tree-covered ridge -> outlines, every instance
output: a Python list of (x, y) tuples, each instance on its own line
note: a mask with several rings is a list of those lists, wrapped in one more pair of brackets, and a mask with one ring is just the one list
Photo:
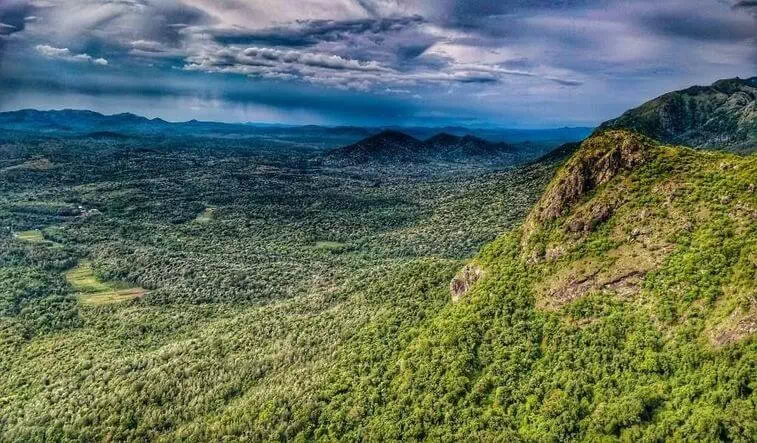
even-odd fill
[(696, 86), (680, 91), (671, 92), (648, 102), (637, 108), (628, 111), (618, 118), (602, 124), (599, 130), (614, 128), (633, 130), (665, 143), (682, 145), (708, 149), (719, 149), (744, 153), (753, 152), (757, 146), (757, 76), (749, 79), (727, 79), (718, 81), (708, 87)]
[(539, 147), (529, 143), (516, 146), (501, 142), (492, 142), (470, 135), (460, 136), (444, 133), (437, 134), (423, 141), (399, 131), (385, 131), (348, 146), (332, 150), (324, 158), (329, 163), (340, 165), (398, 165), (408, 163), (436, 163), (440, 162), (455, 163), (513, 165), (536, 157), (543, 152)]
[[(757, 159), (657, 145), (629, 133), (604, 133), (585, 143), (579, 157), (601, 148), (610, 156), (623, 142), (640, 143), (629, 151), (644, 150), (645, 161), (633, 169), (620, 171), (583, 195), (553, 220), (533, 227), (530, 234), (518, 229), (486, 247), (475, 260), (485, 275), (460, 303), (446, 305), (438, 314), (415, 329), (401, 332), (408, 342), (375, 369), (373, 348), (349, 355), (322, 399), (331, 399), (321, 412), (314, 436), (389, 439), (462, 439), (530, 441), (600, 440), (647, 441), (676, 440), (713, 441), (752, 441), (757, 433), (755, 381), (757, 377), (757, 344), (753, 336), (757, 319), (757, 199), (754, 188), (757, 177)], [(613, 201), (605, 218), (577, 231), (575, 221), (581, 220)], [(570, 161), (557, 176), (572, 172)]]

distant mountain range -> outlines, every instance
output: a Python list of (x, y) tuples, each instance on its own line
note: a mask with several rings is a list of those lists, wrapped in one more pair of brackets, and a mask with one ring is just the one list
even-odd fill
[[(623, 114), (620, 118), (603, 123), (595, 132), (600, 133), (613, 129), (627, 129), (668, 144), (679, 144), (698, 148), (717, 149), (746, 153), (757, 151), (757, 77), (749, 79), (731, 79), (721, 80), (708, 87), (697, 86), (663, 95)], [(394, 130), (389, 130), (371, 136), (351, 145), (331, 151), (326, 157), (327, 162), (353, 165), (373, 163), (378, 164), (396, 163), (453, 162), (466, 161), (503, 164), (513, 164), (534, 159), (538, 156), (523, 147), (508, 143), (488, 141), (471, 135), (459, 135), (443, 132), (422, 140), (407, 133)], [(575, 142), (584, 137), (576, 137), (558, 148), (543, 159), (552, 160), (569, 157), (579, 147)]]
[(32, 133), (38, 135), (107, 138), (118, 138), (140, 136), (158, 136), (162, 137), (177, 136), (244, 138), (255, 138), (270, 139), (276, 142), (305, 143), (327, 148), (339, 146), (368, 136), (376, 132), (368, 128), (352, 127), (348, 126), (338, 127), (264, 125), (233, 123), (207, 122), (193, 120), (185, 122), (169, 122), (159, 118), (151, 119), (129, 113), (107, 115), (85, 110), (61, 110), (43, 111), (28, 109), (16, 111), (0, 113), (0, 130), (12, 131), (24, 134)]
[(473, 129), (461, 127), (387, 127), (327, 126), (307, 125), (301, 126), (208, 122), (194, 120), (185, 122), (169, 122), (158, 118), (151, 119), (128, 113), (109, 115), (83, 110), (59, 110), (55, 111), (22, 110), (0, 113), (0, 131), (10, 131), (23, 134), (32, 134), (46, 136), (61, 136), (111, 138), (115, 139), (130, 136), (180, 136), (246, 138), (254, 138), (264, 142), (305, 145), (312, 148), (332, 148), (348, 145), (387, 130), (401, 131), (423, 140), (442, 132), (459, 137), (473, 134), (494, 141), (512, 143), (522, 143), (528, 141), (536, 143), (548, 142), (555, 146), (564, 142), (580, 140), (590, 134), (593, 128), (518, 129), (496, 128)]
[(710, 86), (696, 86), (686, 89), (665, 94), (625, 113), (617, 119), (611, 120), (601, 125), (597, 132), (609, 129), (629, 129), (665, 143), (678, 144), (700, 148), (719, 149), (737, 152), (757, 152), (757, 76), (749, 79), (727, 79), (718, 81)]
[(502, 142), (491, 142), (471, 135), (461, 136), (445, 133), (438, 134), (424, 141), (399, 131), (388, 130), (367, 138), (357, 143), (331, 151), (325, 159), (329, 162), (343, 164), (390, 163), (399, 162), (408, 163), (477, 161), (505, 163), (515, 163), (519, 156), (519, 149), (512, 145)]

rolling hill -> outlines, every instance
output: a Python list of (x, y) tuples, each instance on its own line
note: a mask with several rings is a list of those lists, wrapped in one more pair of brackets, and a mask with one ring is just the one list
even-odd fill
[(514, 146), (501, 142), (490, 142), (470, 135), (458, 136), (445, 133), (438, 134), (424, 141), (419, 140), (409, 135), (398, 131), (388, 130), (362, 140), (352, 145), (330, 151), (325, 157), (327, 163), (347, 165), (378, 164), (420, 163), (441, 162), (465, 162), (514, 163), (519, 159), (522, 153)]
[(667, 93), (636, 108), (628, 111), (618, 118), (602, 124), (598, 130), (613, 129), (629, 129), (666, 143), (709, 149), (719, 149), (736, 152), (755, 152), (757, 148), (757, 76), (749, 79), (727, 79), (718, 81), (709, 86), (695, 86), (684, 90)]
[[(0, 113), (0, 136), (10, 133), (41, 135), (49, 137), (121, 138), (126, 137), (182, 137), (231, 138), (248, 139), (270, 144), (277, 143), (283, 147), (298, 145), (311, 149), (331, 149), (351, 144), (385, 131), (406, 133), (416, 138), (426, 139), (440, 133), (447, 133), (463, 139), (470, 134), (471, 128), (455, 127), (379, 127), (257, 124), (249, 123), (226, 123), (207, 121), (170, 122), (157, 118), (151, 119), (128, 113), (105, 115), (92, 111), (71, 109), (42, 111), (30, 109)], [(476, 129), (476, 133), (481, 134), (488, 139), (512, 144), (529, 142), (550, 147), (554, 147), (566, 142), (581, 140), (591, 133), (594, 128), (574, 127), (525, 130), (521, 129), (495, 128)]]

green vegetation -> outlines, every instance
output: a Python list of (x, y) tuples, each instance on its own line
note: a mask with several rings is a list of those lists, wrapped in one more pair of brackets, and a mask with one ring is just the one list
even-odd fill
[(341, 253), (348, 249), (348, 245), (339, 242), (325, 241), (319, 241), (314, 245), (317, 249), (333, 253)]
[(145, 295), (145, 290), (133, 287), (123, 284), (107, 283), (99, 281), (95, 275), (91, 264), (85, 261), (81, 263), (75, 268), (69, 271), (65, 275), (66, 281), (70, 284), (77, 293), (79, 301), (86, 305), (99, 306), (133, 300), (141, 297)]
[[(236, 145), (234, 141), (162, 140), (145, 149), (142, 139), (78, 142), (74, 139), (63, 142), (25, 140), (2, 145), (2, 154), (16, 164), (42, 152), (58, 167), (47, 170), (12, 169), (0, 183), (0, 226), (13, 229), (0, 231), (0, 350), (8, 357), (1, 360), (0, 401), (0, 440), (72, 439), (87, 440), (214, 439), (223, 435), (261, 439), (299, 433), (294, 419), (281, 419), (279, 408), (298, 399), (315, 402), (334, 364), (359, 338), (386, 338), (391, 349), (403, 345), (394, 335), (430, 319), (448, 303), (447, 284), (466, 258), (523, 219), (556, 168), (552, 162), (511, 170), (425, 165), (423, 169), (333, 168), (322, 166), (318, 157), (308, 152), (271, 150)], [(18, 241), (10, 233), (46, 227), (45, 236), (61, 247)], [(102, 303), (127, 287), (146, 289), (145, 296), (128, 303)], [(193, 222), (209, 208), (215, 208), (213, 223)], [(243, 422), (233, 425), (225, 418), (243, 414)], [(257, 420), (271, 420), (272, 426), (256, 428)], [(372, 332), (376, 320), (386, 323)]]
[[(360, 337), (346, 356), (320, 396), (326, 402), (315, 409), (319, 424), (309, 436), (389, 439), (512, 440), (543, 441), (585, 440), (660, 441), (668, 439), (702, 441), (752, 441), (757, 433), (756, 407), (757, 345), (752, 335), (756, 317), (757, 231), (754, 219), (757, 206), (753, 184), (757, 176), (757, 157), (744, 158), (648, 144), (628, 134), (614, 133), (589, 141), (559, 174), (537, 208), (549, 208), (554, 195), (571, 196), (570, 187), (582, 182), (574, 174), (608, 173), (581, 167), (582, 159), (593, 160), (592, 148), (607, 156), (623, 142), (640, 143), (629, 147), (628, 154), (644, 148), (647, 160), (628, 170), (618, 169), (548, 221), (505, 235), (485, 248), (475, 260), (485, 275), (459, 303), (446, 305), (436, 316), (397, 335), (401, 345), (386, 339)], [(585, 223), (595, 214), (604, 214), (601, 222)], [(381, 320), (376, 320), (367, 330), (381, 329)], [(613, 201), (609, 214), (598, 210)]]
[(43, 234), (40, 230), (31, 230), (15, 233), (15, 237), (20, 240), (29, 242), (34, 243), (40, 243), (45, 241)]
[(663, 142), (708, 149), (720, 149), (733, 152), (750, 153), (757, 151), (757, 76), (747, 79), (736, 78), (720, 80), (708, 87), (696, 86), (684, 90), (667, 93), (636, 108), (628, 111), (618, 118), (604, 123), (600, 129), (626, 129), (638, 132)]
[[(59, 167), (44, 171), (14, 170), (0, 186), (0, 225), (13, 228), (0, 237), (0, 368), (0, 440), (216, 441), (221, 440), (667, 441), (753, 441), (757, 433), (757, 343), (753, 335), (757, 314), (757, 158), (663, 146), (643, 137), (618, 131), (601, 134), (584, 144), (547, 187), (560, 159), (504, 171), (444, 166), (332, 169), (307, 152), (278, 152), (215, 144), (212, 150), (201, 141), (157, 144), (149, 150), (125, 140), (118, 145), (33, 142), (3, 145), (3, 155), (18, 157), (43, 154)], [(119, 282), (150, 291), (137, 301), (84, 308), (77, 303), (76, 291), (114, 289), (104, 282)], [(49, 234), (61, 247), (17, 241), (9, 232), (60, 226)], [(470, 260), (481, 270), (452, 304), (449, 283)], [(101, 215), (84, 217), (65, 211), (31, 210), (30, 200), (99, 209)], [(208, 223), (191, 223), (209, 206), (223, 215)]]
[(207, 223), (213, 220), (215, 216), (215, 208), (205, 208), (202, 213), (199, 214), (194, 220), (200, 223)]

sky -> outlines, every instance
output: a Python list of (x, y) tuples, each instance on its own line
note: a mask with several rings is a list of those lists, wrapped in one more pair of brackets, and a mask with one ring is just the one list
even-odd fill
[(662, 93), (730, 77), (757, 75), (757, 0), (173, 0), (0, 0), (0, 110), (77, 108), (109, 113), (128, 112), (175, 121), (200, 120), (338, 125), (449, 125), (530, 128), (573, 126), (593, 126)]

